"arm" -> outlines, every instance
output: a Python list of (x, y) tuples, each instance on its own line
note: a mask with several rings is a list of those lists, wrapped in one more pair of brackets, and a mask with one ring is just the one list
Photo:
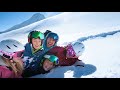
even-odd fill
[(25, 51), (24, 49), (23, 57), (26, 56), (30, 56), (28, 57), (32, 56), (31, 44), (27, 43), (25, 46)]
[(56, 46), (54, 47), (47, 52), (50, 53), (56, 53), (64, 51), (62, 50), (65, 49), (64, 47)]
[(11, 71), (5, 66), (0, 66), (0, 78), (12, 78), (12, 71)]

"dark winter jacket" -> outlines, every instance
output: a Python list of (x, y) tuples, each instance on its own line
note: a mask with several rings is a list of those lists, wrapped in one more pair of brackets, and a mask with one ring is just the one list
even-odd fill
[[(32, 51), (32, 45), (29, 43), (28, 42), (25, 46), (25, 50), (23, 54), (23, 59), (24, 57), (23, 62), (24, 60), (24, 65), (25, 69), (29, 67), (32, 67), (31, 64), (32, 66), (32, 63), (37, 61), (40, 60), (44, 53), (43, 50), (43, 48), (42, 48), (36, 52), (34, 54)], [(36, 66), (36, 65), (35, 64), (35, 66)]]
[(66, 49), (64, 47), (56, 46), (55, 47), (51, 49), (48, 53), (48, 54), (52, 54), (56, 55), (59, 59), (59, 66), (69, 66), (74, 64), (78, 59), (79, 58), (67, 58), (66, 55)]
[(30, 69), (26, 69), (22, 75), (23, 78), (25, 78), (33, 76), (39, 74), (44, 74), (49, 72), (51, 71), (45, 71), (41, 65), (40, 67), (36, 69), (36, 70), (31, 72), (31, 70)]

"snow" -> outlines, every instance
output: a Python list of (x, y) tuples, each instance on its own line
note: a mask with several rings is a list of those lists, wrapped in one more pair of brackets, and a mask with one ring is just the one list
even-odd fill
[(88, 77), (95, 77), (104, 78), (109, 77), (111, 78), (116, 77), (120, 77), (119, 72), (120, 74), (120, 68), (119, 70), (120, 62), (120, 54), (119, 56), (120, 50), (120, 42), (119, 44), (120, 38), (119, 40), (120, 36), (120, 33), (118, 33), (112, 36), (108, 36), (107, 38), (98, 38), (91, 40), (85, 41), (84, 43), (86, 47), (86, 50), (81, 58), (85, 59), (84, 60), (84, 62), (93, 64), (94, 65), (97, 67), (97, 71), (93, 74), (92, 74)]
[(68, 66), (60, 67), (53, 69), (50, 73), (37, 75), (30, 78), (120, 78), (120, 54), (119, 56), (120, 50), (120, 25), (119, 27), (120, 19), (120, 13), (116, 12), (70, 12), (66, 12), (61, 14), (60, 14), (34, 23), (25, 27), (8, 32), (1, 34), (0, 35), (1, 40), (10, 38), (15, 39), (19, 41), (24, 44), (27, 43), (27, 37), (28, 33), (34, 29), (35, 30), (39, 30), (43, 32), (48, 29), (48, 30), (52, 30), (54, 32), (58, 33), (60, 39), (58, 43), (58, 45), (65, 45), (70, 42), (81, 41), (85, 44), (85, 51), (81, 57), (79, 57), (86, 64), (85, 68), (83, 67)]

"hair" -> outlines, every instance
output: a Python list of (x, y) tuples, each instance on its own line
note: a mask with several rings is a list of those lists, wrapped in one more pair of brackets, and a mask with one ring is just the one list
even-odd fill
[(15, 60), (14, 62), (14, 59), (12, 63), (9, 59), (7, 59), (2, 56), (2, 58), (5, 63), (6, 64), (10, 67), (11, 67), (15, 75), (15, 77), (16, 77), (22, 74), (23, 72), (24, 67), (23, 69), (23, 64), (22, 60), (16, 60), (18, 61)]

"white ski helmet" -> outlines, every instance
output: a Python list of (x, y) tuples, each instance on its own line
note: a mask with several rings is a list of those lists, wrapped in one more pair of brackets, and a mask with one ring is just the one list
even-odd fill
[(84, 44), (79, 42), (75, 42), (75, 43), (68, 44), (66, 48), (66, 57), (69, 58), (77, 58), (82, 55), (82, 54), (85, 49), (85, 48)]
[(81, 56), (85, 49), (85, 47), (83, 43), (79, 42), (74, 42), (76, 43), (71, 44), (73, 49), (74, 50), (77, 57)]
[(24, 45), (23, 45), (19, 42), (15, 40), (11, 39), (5, 39), (7, 40), (2, 40), (0, 43), (0, 54), (1, 56), (5, 56), (9, 58), (12, 58), (12, 54), (13, 56), (15, 52), (23, 51), (24, 49)]

